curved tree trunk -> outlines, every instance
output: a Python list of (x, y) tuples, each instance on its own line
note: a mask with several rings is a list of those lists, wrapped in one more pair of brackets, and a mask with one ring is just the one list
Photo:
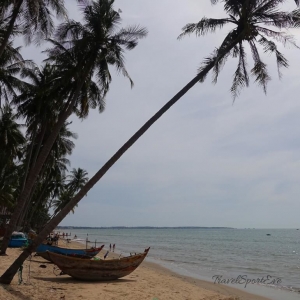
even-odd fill
[(10, 36), (13, 30), (14, 25), (20, 11), (21, 6), (23, 2), (23, 0), (18, 0), (15, 5), (13, 9), (12, 14), (6, 33), (5, 33), (3, 38), (2, 43), (0, 46), (0, 58), (3, 53), (8, 43), (9, 39)]
[[(200, 80), (201, 80), (205, 72), (201, 72), (192, 80), (165, 105), (152, 117), (117, 151), (107, 162), (85, 185), (67, 205), (52, 219), (48, 223), (33, 242), (16, 260), (5, 272), (0, 279), (0, 283), (9, 284), (18, 270), (20, 266), (25, 260), (38, 246), (56, 227), (75, 206), (87, 193), (104, 175), (110, 168), (150, 127), (152, 125), (172, 106)], [(212, 62), (206, 69), (205, 75), (215, 65)]]
[(227, 54), (239, 43), (239, 36), (235, 40), (230, 43), (227, 47), (222, 49), (222, 52), (203, 68), (197, 75), (153, 116), (117, 151), (104, 165), (85, 185), (67, 205), (52, 219), (49, 222), (39, 234), (33, 242), (16, 260), (4, 273), (0, 278), (0, 283), (9, 284), (12, 280), (18, 269), (25, 260), (38, 246), (57, 226), (78, 203), (88, 192), (105, 174), (132, 145), (166, 112), (184, 95), (198, 82), (203, 82), (206, 76), (211, 69)]
[[(21, 226), (24, 218), (25, 216), (26, 213), (27, 215), (28, 208), (30, 205), (31, 199), (33, 195), (37, 185), (38, 179), (31, 190), (30, 194), (25, 203), (23, 207), (23, 211), (20, 216), (17, 223), (17, 226)], [(31, 162), (31, 168), (34, 168), (38, 155), (40, 152), (41, 146), (44, 139), (44, 138), (45, 133), (47, 128), (46, 124), (43, 128), (41, 133), (39, 137), (38, 136), (39, 140), (38, 145), (35, 152)], [(39, 174), (41, 174), (40, 177), (44, 172), (45, 167), (46, 161), (44, 164), (44, 169), (43, 167)], [(21, 194), (23, 192), (25, 185), (26, 181), (25, 179), (24, 185), (22, 188)], [(47, 159), (49, 157), (49, 153), (48, 155)], [(27, 174), (26, 177), (27, 179)]]
[(46, 122), (41, 124), (41, 131), (39, 139), (39, 141), (38, 145), (34, 154), (34, 156), (32, 160), (32, 168), (34, 168), (36, 163), (36, 161), (41, 149), (42, 143), (44, 139), (45, 134), (47, 129), (47, 124)]
[(21, 192), (23, 191), (25, 186), (28, 173), (31, 160), (34, 146), (37, 132), (37, 125), (36, 127), (33, 134), (29, 152), (27, 161), (26, 162), (26, 166), (24, 175), (23, 182), (21, 190)]
[[(42, 197), (43, 197), (45, 192), (47, 188), (47, 184), (42, 191), (39, 197), (34, 206), (33, 208), (32, 206), (32, 210), (29, 214), (27, 209), (27, 216), (25, 216), (25, 222), (29, 224), (30, 226), (30, 223), (38, 207), (42, 202)], [(23, 228), (24, 226), (26, 224), (23, 224)]]

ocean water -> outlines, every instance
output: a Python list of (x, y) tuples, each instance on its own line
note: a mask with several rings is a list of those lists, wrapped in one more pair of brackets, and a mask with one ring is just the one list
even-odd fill
[(244, 286), (245, 279), (253, 280), (266, 279), (263, 285), (275, 289), (288, 290), (300, 296), (300, 230), (291, 229), (218, 229), (184, 228), (160, 228), (138, 229), (134, 228), (82, 229), (67, 229), (79, 238), (84, 239), (88, 238), (91, 242), (103, 243), (107, 249), (110, 244), (116, 244), (116, 252), (127, 255), (131, 252), (142, 252), (146, 247), (151, 247), (148, 257), (148, 261), (156, 262), (179, 273), (214, 282), (217, 278), (213, 275), (220, 275), (219, 280), (237, 279), (239, 275), (244, 277), (240, 277), (239, 283), (235, 283), (237, 287)]

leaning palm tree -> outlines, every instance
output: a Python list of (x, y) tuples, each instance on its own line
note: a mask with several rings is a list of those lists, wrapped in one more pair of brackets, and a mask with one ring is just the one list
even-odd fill
[[(0, 13), (10, 16), (5, 18), (5, 22), (3, 22), (5, 29), (2, 38), (0, 35), (0, 58), (13, 35), (22, 33), (27, 44), (31, 43), (33, 36), (36, 43), (46, 38), (50, 37), (54, 29), (54, 26), (51, 9), (59, 18), (66, 18), (67, 16), (63, 0), (18, 0), (12, 1), (4, 0), (1, 6)], [(18, 27), (18, 31), (14, 31), (16, 27)]]
[[(146, 29), (138, 26), (131, 26), (127, 28), (118, 28), (121, 21), (119, 12), (115, 11), (113, 7), (114, 0), (98, 0), (87, 6), (83, 9), (84, 24), (70, 20), (60, 25), (57, 30), (54, 41), (55, 47), (47, 50), (49, 57), (48, 61), (51, 61), (57, 69), (62, 70), (61, 86), (73, 86), (66, 101), (62, 105), (56, 122), (51, 129), (52, 131), (40, 152), (35, 165), (29, 172), (25, 186), (18, 199), (17, 204), (2, 242), (1, 253), (5, 253), (9, 240), (10, 236), (13, 231), (19, 217), (51, 149), (60, 130), (65, 122), (74, 111), (79, 115), (86, 116), (89, 105), (84, 96), (83, 90), (97, 97), (96, 103), (101, 111), (103, 108), (103, 99), (108, 91), (112, 79), (111, 76), (109, 66), (114, 67), (132, 82), (125, 67), (124, 58), (124, 54), (125, 50), (130, 50), (136, 47), (139, 39), (144, 38), (147, 33)], [(97, 80), (98, 89), (95, 91), (94, 87), (90, 83), (94, 74)], [(70, 69), (70, 57), (75, 57), (76, 62)], [(85, 101), (81, 109), (79, 101)]]
[(289, 12), (279, 11), (279, 4), (284, 3), (286, 0), (242, 0), (238, 1), (230, 0), (223, 0), (225, 11), (229, 17), (218, 19), (204, 18), (197, 23), (189, 24), (184, 27), (182, 33), (179, 38), (193, 33), (200, 36), (210, 32), (214, 32), (217, 28), (221, 28), (227, 24), (236, 26), (225, 37), (221, 45), (207, 58), (204, 61), (196, 76), (166, 104), (135, 133), (107, 162), (86, 184), (68, 204), (48, 223), (29, 247), (22, 253), (5, 273), (1, 277), (0, 282), (5, 283), (10, 283), (18, 268), (31, 253), (42, 241), (63, 219), (71, 210), (104, 175), (110, 168), (158, 119), (198, 82), (203, 82), (210, 71), (214, 71), (215, 81), (223, 64), (229, 56), (238, 57), (238, 65), (237, 70), (234, 76), (234, 82), (232, 86), (232, 92), (235, 97), (241, 88), (249, 83), (245, 57), (244, 44), (249, 42), (255, 66), (251, 69), (251, 73), (257, 82), (262, 86), (265, 92), (267, 83), (270, 78), (267, 72), (266, 66), (261, 59), (257, 46), (263, 46), (263, 51), (269, 53), (275, 54), (276, 60), (279, 67), (288, 67), (287, 61), (283, 55), (278, 51), (276, 42), (282, 42), (284, 45), (289, 44), (295, 45), (292, 39), (281, 30), (285, 29), (299, 27), (300, 23), (300, 14), (299, 10)]

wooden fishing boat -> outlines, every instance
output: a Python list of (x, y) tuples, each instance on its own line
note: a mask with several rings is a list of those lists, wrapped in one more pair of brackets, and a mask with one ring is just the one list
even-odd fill
[(142, 262), (147, 255), (149, 251), (150, 247), (142, 253), (131, 256), (119, 258), (120, 259), (96, 260), (88, 260), (61, 255), (51, 252), (47, 252), (51, 261), (59, 267), (63, 273), (73, 277), (74, 278), (87, 281), (95, 281), (114, 280), (128, 275), (136, 269)]
[[(43, 253), (47, 251), (63, 255), (84, 256), (93, 257), (99, 253), (102, 249), (104, 246), (103, 244), (101, 247), (88, 249), (65, 248), (63, 248), (56, 246), (45, 244), (40, 244), (36, 250), (37, 254), (40, 255), (40, 253)], [(49, 256), (44, 256), (47, 257)]]

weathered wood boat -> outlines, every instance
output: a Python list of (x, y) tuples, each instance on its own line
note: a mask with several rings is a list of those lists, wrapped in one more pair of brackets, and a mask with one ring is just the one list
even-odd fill
[[(40, 244), (36, 250), (36, 251), (38, 255), (47, 251), (67, 256), (67, 255), (74, 256), (84, 256), (93, 257), (99, 253), (105, 245), (100, 246), (102, 247), (87, 249), (65, 248), (63, 248), (56, 246), (45, 244)], [(47, 257), (48, 260), (48, 256), (44, 255), (43, 258)]]
[(142, 262), (147, 255), (149, 251), (150, 247), (142, 253), (131, 256), (119, 258), (120, 259), (98, 260), (83, 260), (79, 258), (74, 258), (67, 256), (65, 256), (50, 252), (47, 252), (51, 261), (59, 267), (63, 273), (73, 277), (74, 278), (87, 281), (95, 281), (114, 280), (128, 275), (134, 271)]

